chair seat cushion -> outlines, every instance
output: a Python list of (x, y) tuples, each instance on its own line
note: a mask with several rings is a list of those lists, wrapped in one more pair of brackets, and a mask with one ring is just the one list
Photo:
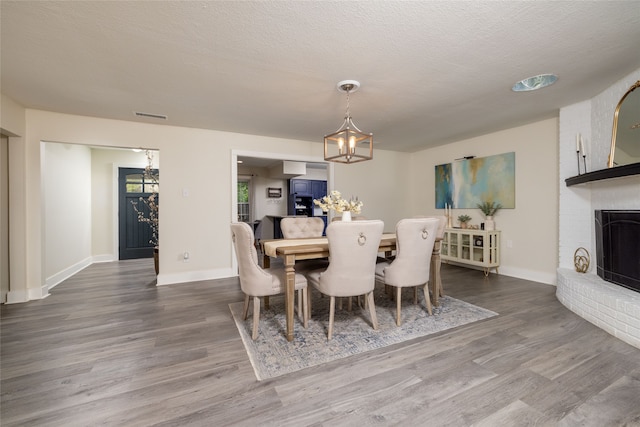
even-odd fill
[[(272, 275), (272, 289), (273, 295), (283, 293), (286, 291), (286, 271), (282, 268), (269, 268), (263, 270)], [(305, 276), (296, 272), (295, 277), (295, 290), (299, 290), (303, 289), (307, 287), (307, 280)]]

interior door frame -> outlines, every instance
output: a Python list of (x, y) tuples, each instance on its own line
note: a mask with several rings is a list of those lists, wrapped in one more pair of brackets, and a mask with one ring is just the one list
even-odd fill
[[(112, 198), (111, 202), (112, 206), (112, 245), (113, 249), (111, 261), (118, 261), (119, 257), (119, 187), (119, 168), (142, 168), (146, 167), (140, 163), (122, 162), (114, 162), (112, 166)], [(160, 150), (156, 148), (142, 148), (142, 150), (151, 150), (157, 153), (157, 161), (159, 162)], [(123, 148), (123, 150), (132, 150), (129, 148)], [(159, 171), (159, 163), (157, 163), (157, 168)]]

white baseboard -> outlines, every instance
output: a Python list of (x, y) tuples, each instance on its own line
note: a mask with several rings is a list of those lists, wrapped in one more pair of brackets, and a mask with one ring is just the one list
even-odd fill
[[(556, 282), (556, 273), (547, 273), (511, 267), (500, 266), (498, 268), (499, 274), (522, 279), (555, 286)], [(483, 271), (484, 268), (453, 261), (447, 261), (449, 264)], [(495, 274), (496, 272), (495, 268), (490, 268), (490, 274)]]
[(89, 257), (49, 277), (45, 281), (45, 285), (50, 289), (54, 288), (55, 286), (87, 267), (92, 264), (92, 259), (93, 258)]
[(7, 304), (22, 303), (29, 301), (28, 293), (27, 290), (13, 291), (10, 290), (7, 294), (7, 299), (5, 303)]
[(24, 303), (33, 300), (43, 299), (49, 296), (48, 289), (50, 288), (46, 285), (39, 288), (31, 288), (24, 290), (19, 290), (9, 291), (7, 294), (7, 299), (5, 304)]
[(500, 273), (508, 276), (533, 281), (540, 283), (556, 286), (556, 281), (557, 275), (554, 273), (547, 273), (525, 269), (510, 267), (500, 267), (499, 269)]
[(157, 284), (158, 286), (191, 282), (226, 278), (238, 276), (231, 268), (220, 268), (222, 269), (206, 270), (194, 271), (182, 273), (162, 274), (161, 272), (157, 277)]

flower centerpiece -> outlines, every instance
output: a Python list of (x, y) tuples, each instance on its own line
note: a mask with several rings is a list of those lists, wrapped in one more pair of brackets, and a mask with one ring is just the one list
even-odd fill
[(348, 200), (344, 199), (339, 191), (334, 190), (321, 199), (314, 199), (314, 204), (320, 207), (324, 212), (328, 212), (329, 210), (333, 210), (337, 213), (343, 213), (343, 220), (350, 220), (351, 213), (360, 214), (363, 203), (356, 198), (352, 198)]

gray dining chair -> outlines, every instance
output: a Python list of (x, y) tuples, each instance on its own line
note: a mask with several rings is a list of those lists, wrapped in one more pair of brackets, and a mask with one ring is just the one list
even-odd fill
[(336, 298), (366, 295), (372, 325), (374, 330), (378, 329), (373, 293), (375, 286), (375, 272), (376, 260), (384, 225), (383, 221), (377, 220), (364, 220), (347, 222), (337, 221), (330, 224), (326, 231), (330, 256), (329, 264), (326, 270), (318, 270), (307, 273), (307, 279), (311, 285), (322, 293), (330, 297), (329, 321), (327, 337), (329, 341), (332, 337), (334, 324), (335, 303)]
[[(396, 288), (395, 298), (396, 302), (396, 325), (401, 326), (401, 289), (407, 287), (422, 287), (424, 291), (425, 302), (429, 315), (433, 314), (432, 310), (428, 286), (430, 278), (430, 272), (431, 258), (435, 241), (438, 232), (439, 218), (413, 218), (400, 220), (396, 226), (396, 255), (394, 260), (390, 262), (379, 262), (376, 266), (375, 276), (377, 282)], [(417, 292), (414, 292), (414, 303), (417, 303)]]
[[(256, 340), (258, 333), (260, 306), (260, 297), (266, 297), (286, 293), (286, 271), (281, 267), (263, 269), (258, 262), (257, 252), (254, 243), (254, 234), (251, 226), (242, 222), (231, 224), (232, 239), (238, 263), (240, 285), (245, 297), (243, 311), (243, 320), (247, 320), (248, 314), (250, 297), (253, 297), (253, 318), (252, 339)], [(307, 280), (302, 274), (295, 274), (295, 289), (298, 294), (298, 314), (302, 319), (305, 329), (308, 324), (307, 302), (308, 297)]]

